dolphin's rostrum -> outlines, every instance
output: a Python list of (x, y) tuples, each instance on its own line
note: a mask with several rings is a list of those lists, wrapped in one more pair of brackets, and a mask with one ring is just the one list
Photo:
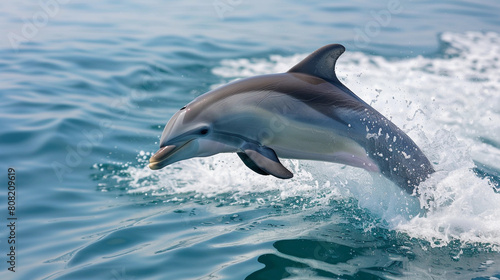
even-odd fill
[(379, 172), (410, 193), (413, 193), (415, 187), (435, 171), (430, 162), (418, 147), (404, 132), (357, 96), (339, 81), (334, 70), (336, 61), (346, 48), (338, 44), (332, 44), (320, 48), (285, 73), (258, 76), (240, 80), (230, 83), (200, 96), (182, 108), (169, 120), (161, 136), (160, 149), (151, 157), (149, 167), (153, 169), (159, 169), (178, 161), (194, 157), (203, 157), (226, 152), (236, 152), (247, 167), (260, 174), (285, 179), (290, 178), (294, 175), (280, 163), (279, 158), (288, 158), (327, 161), (359, 167), (371, 172)]

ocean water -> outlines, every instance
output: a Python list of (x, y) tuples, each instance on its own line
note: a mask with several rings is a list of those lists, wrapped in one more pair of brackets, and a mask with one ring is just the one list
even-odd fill
[[(0, 95), (0, 150), (2, 186), (0, 193), (0, 279), (459, 279), (500, 279), (500, 4), (496, 1), (267, 1), (224, 0), (204, 1), (127, 1), (25, 0), (0, 3)], [(284, 160), (284, 164), (296, 175), (289, 181), (257, 175), (244, 166), (234, 153), (182, 161), (155, 172), (147, 168), (149, 156), (156, 151), (163, 126), (178, 109), (202, 93), (233, 80), (260, 74), (284, 72), (315, 49), (330, 43), (342, 43), (348, 50), (337, 62), (337, 75), (349, 88), (400, 127), (420, 146), (438, 171), (420, 186), (421, 197), (408, 196), (390, 182), (355, 168), (324, 162)], [(8, 168), (16, 170), (15, 214), (8, 214)], [(8, 262), (11, 239), (15, 240), (15, 263)], [(7, 226), (16, 218), (14, 232)]]

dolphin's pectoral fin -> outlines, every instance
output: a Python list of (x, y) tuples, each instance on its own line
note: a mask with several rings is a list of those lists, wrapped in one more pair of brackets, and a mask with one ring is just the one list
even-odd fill
[(262, 175), (268, 175), (270, 174), (266, 172), (257, 166), (255, 162), (249, 158), (249, 157), (246, 153), (242, 152), (238, 152), (237, 154), (247, 167), (254, 171), (255, 172)]
[(243, 152), (239, 152), (238, 154), (245, 164), (248, 167), (254, 171), (259, 174), (266, 175), (272, 175), (278, 178), (283, 179), (288, 179), (293, 177), (293, 174), (281, 164), (274, 150), (267, 147), (261, 146), (254, 144), (247, 143), (241, 148)]

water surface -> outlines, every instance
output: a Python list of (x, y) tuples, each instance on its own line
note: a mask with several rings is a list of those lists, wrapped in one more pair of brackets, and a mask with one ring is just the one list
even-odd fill
[[(1, 4), (0, 77), (1, 108), (0, 152), (4, 174), (13, 166), (17, 174), (17, 272), (11, 273), (6, 263), (7, 229), (3, 225), (1, 279), (489, 279), (500, 278), (500, 163), (500, 16), (500, 4), (494, 1), (377, 1), (180, 1), (54, 1), (9, 1)], [(149, 156), (156, 150), (163, 126), (177, 110), (197, 96), (224, 83), (249, 76), (286, 71), (312, 51), (328, 43), (343, 43), (348, 50), (337, 63), (337, 75), (347, 86), (409, 134), (434, 163), (438, 172), (421, 186), (422, 198), (405, 195), (397, 187), (354, 168), (328, 163), (287, 160), (283, 162), (296, 174), (291, 181), (259, 176), (246, 168), (235, 154), (185, 161), (154, 172), (146, 167)], [(7, 192), (1, 191), (2, 220), (6, 221)], [(421, 215), (420, 204), (428, 208), (426, 216)]]

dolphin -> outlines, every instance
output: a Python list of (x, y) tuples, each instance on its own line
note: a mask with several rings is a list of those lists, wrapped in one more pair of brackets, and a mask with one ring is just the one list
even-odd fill
[(164, 127), (160, 142), (160, 148), (150, 159), (149, 168), (156, 170), (176, 162), (195, 157), (205, 157), (221, 153), (229, 153), (236, 152), (246, 166), (260, 175), (271, 175), (283, 179), (293, 178), (293, 174), (281, 164), (279, 158), (301, 159), (333, 162), (361, 168), (371, 172), (379, 172), (412, 195), (416, 187), (434, 172), (433, 166), (415, 143), (403, 131), (377, 111), (366, 103), (340, 82), (335, 73), (335, 64), (340, 55), (345, 52), (345, 47), (339, 44), (331, 44), (318, 49), (285, 73), (264, 75), (238, 80), (201, 95), (175, 113)]

